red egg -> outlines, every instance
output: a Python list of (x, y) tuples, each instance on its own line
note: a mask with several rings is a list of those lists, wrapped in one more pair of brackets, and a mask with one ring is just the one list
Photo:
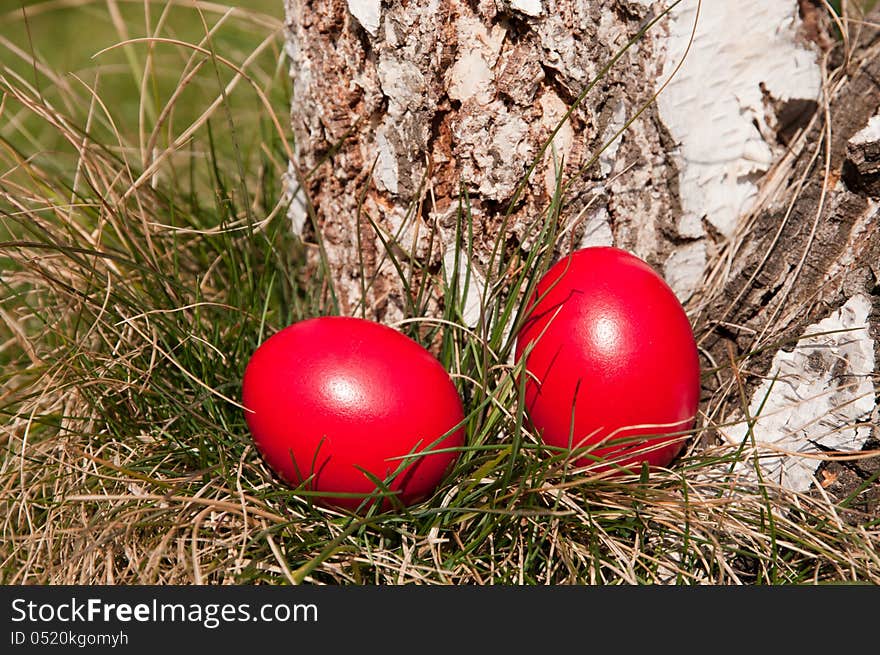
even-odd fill
[(585, 449), (576, 464), (584, 466), (601, 458), (612, 464), (637, 472), (643, 461), (652, 466), (668, 466), (684, 447), (684, 433), (694, 425), (700, 393), (700, 370), (696, 343), (685, 310), (664, 280), (644, 261), (618, 248), (592, 247), (579, 250), (557, 262), (539, 282), (527, 310), (526, 321), (517, 336), (517, 360), (525, 354), (526, 381), (525, 400), (529, 421), (547, 444), (566, 449)]
[(297, 322), (273, 335), (254, 352), (243, 375), (242, 394), (246, 420), (256, 446), (270, 467), (287, 483), (314, 491), (319, 504), (355, 509), (378, 487), (370, 475), (383, 482), (404, 466), (389, 486), (405, 506), (420, 501), (432, 493), (456, 458), (454, 450), (402, 459), (429, 450), (461, 447), (464, 443), (462, 403), (454, 384), (440, 362), (416, 342), (390, 327), (358, 318), (324, 317)]

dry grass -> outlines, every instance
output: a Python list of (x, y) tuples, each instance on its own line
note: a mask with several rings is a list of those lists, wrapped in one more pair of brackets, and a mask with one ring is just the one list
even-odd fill
[[(670, 471), (612, 477), (590, 469), (574, 470), (565, 454), (547, 452), (524, 424), (521, 396), (503, 325), (518, 308), (517, 296), (496, 299), (496, 322), (483, 337), (464, 329), (452, 313), (435, 322), (416, 317), (443, 344), (442, 357), (466, 398), (468, 443), (455, 469), (433, 499), (406, 512), (350, 516), (312, 506), (305, 495), (279, 485), (252, 448), (237, 398), (247, 357), (266, 335), (297, 319), (330, 311), (328, 287), (320, 273), (303, 266), (312, 247), (289, 236), (280, 189), (290, 146), (285, 78), (278, 20), (200, 3), (206, 33), (191, 44), (132, 40), (139, 31), (163, 39), (160, 3), (138, 3), (152, 28), (111, 18), (123, 56), (111, 66), (125, 65), (143, 93), (137, 106), (126, 109), (107, 99), (111, 72), (98, 67), (88, 80), (59, 74), (26, 49), (2, 51), (0, 138), (0, 338), (2, 437), (0, 582), (7, 584), (112, 583), (560, 584), (880, 582), (880, 524), (821, 493), (799, 494), (731, 472), (744, 453), (737, 448), (712, 444), (720, 421), (738, 406), (737, 373), (723, 362), (713, 373), (719, 390), (702, 402), (703, 413), (684, 457)], [(527, 289), (546, 264), (554, 234), (551, 207), (531, 259), (510, 264), (519, 273), (514, 289)], [(216, 53), (215, 43), (232, 24), (249, 34), (247, 51)], [(74, 6), (103, 11), (114, 4), (69, 1), (40, 7)], [(150, 90), (159, 74), (178, 80), (164, 95)]]

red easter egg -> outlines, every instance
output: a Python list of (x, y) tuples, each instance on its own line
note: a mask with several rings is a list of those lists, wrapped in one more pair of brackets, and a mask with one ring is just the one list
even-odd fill
[(546, 444), (569, 449), (588, 448), (576, 463), (584, 466), (601, 458), (635, 472), (645, 462), (652, 466), (667, 466), (682, 450), (685, 432), (694, 425), (700, 393), (700, 372), (697, 348), (687, 314), (669, 286), (646, 262), (622, 250), (609, 247), (592, 247), (579, 250), (557, 262), (540, 280), (527, 308), (527, 318), (517, 336), (517, 360), (525, 354), (526, 383), (525, 402), (528, 418)]
[(462, 403), (455, 386), (441, 363), (419, 344), (394, 329), (372, 321), (346, 317), (322, 317), (297, 322), (270, 337), (253, 354), (245, 371), (241, 390), (246, 420), (257, 448), (271, 468), (288, 484), (317, 492), (315, 499), (320, 504), (355, 509), (378, 487), (369, 475), (383, 481), (400, 469), (389, 487), (406, 506), (426, 498), (438, 485), (458, 454), (452, 451), (423, 455), (404, 463), (402, 458), (429, 450), (459, 447), (464, 444), (463, 417)]

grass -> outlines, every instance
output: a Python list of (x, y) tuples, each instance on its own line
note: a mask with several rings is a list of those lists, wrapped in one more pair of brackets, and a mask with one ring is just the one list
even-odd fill
[[(512, 344), (504, 329), (549, 261), (562, 189), (535, 228), (538, 246), (520, 260), (499, 262), (498, 270), (519, 271), (485, 303), (485, 330), (476, 333), (461, 324), (455, 284), (445, 290), (445, 314), (437, 319), (422, 318), (417, 288), (406, 328), (437, 349), (465, 399), (467, 446), (434, 498), (404, 511), (350, 515), (313, 506), (305, 495), (280, 484), (254, 451), (239, 403), (240, 379), (250, 354), (269, 334), (298, 319), (332, 313), (332, 284), (320, 272), (318, 246), (297, 241), (288, 228), (282, 191), (290, 149), (288, 79), (282, 53), (280, 2), (265, 1), (230, 10), (215, 4), (69, 0), (29, 3), (26, 22), (20, 11), (3, 14), (0, 129), (0, 441), (5, 451), (0, 467), (0, 582), (7, 584), (105, 583), (558, 584), (880, 582), (879, 529), (821, 494), (797, 494), (729, 475), (742, 449), (710, 445), (718, 411), (703, 415), (683, 457), (670, 471), (611, 477), (595, 468), (575, 469), (567, 455), (546, 450), (526, 426), (517, 366), (508, 363)], [(470, 221), (466, 195), (462, 194), (459, 221), (463, 252), (467, 252)], [(90, 39), (59, 48), (57, 24)], [(736, 372), (722, 366), (711, 373), (733, 384)], [(727, 400), (714, 396), (703, 403), (717, 408)]]

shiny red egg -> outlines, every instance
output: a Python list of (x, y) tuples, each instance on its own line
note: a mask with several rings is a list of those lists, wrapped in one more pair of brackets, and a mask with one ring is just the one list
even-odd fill
[(601, 471), (611, 466), (637, 472), (643, 462), (665, 468), (681, 452), (688, 430), (694, 426), (700, 394), (700, 366), (693, 331), (683, 307), (666, 282), (642, 259), (613, 247), (592, 247), (579, 250), (557, 262), (540, 280), (527, 308), (526, 320), (517, 336), (517, 361), (526, 356), (525, 406), (528, 418), (545, 443), (565, 449), (582, 449), (575, 463), (584, 466), (601, 458), (609, 464), (597, 466)]
[[(318, 504), (354, 509), (379, 488), (372, 477), (384, 482), (394, 476), (388, 487), (405, 506), (420, 501), (433, 492), (458, 455), (453, 449), (419, 456), (423, 451), (461, 447), (464, 443), (462, 402), (455, 386), (441, 363), (419, 344), (394, 329), (372, 321), (346, 317), (321, 317), (295, 323), (273, 335), (254, 352), (243, 375), (242, 396), (246, 420), (255, 444), (269, 466), (288, 484), (314, 492)], [(382, 508), (394, 506), (386, 500)]]

